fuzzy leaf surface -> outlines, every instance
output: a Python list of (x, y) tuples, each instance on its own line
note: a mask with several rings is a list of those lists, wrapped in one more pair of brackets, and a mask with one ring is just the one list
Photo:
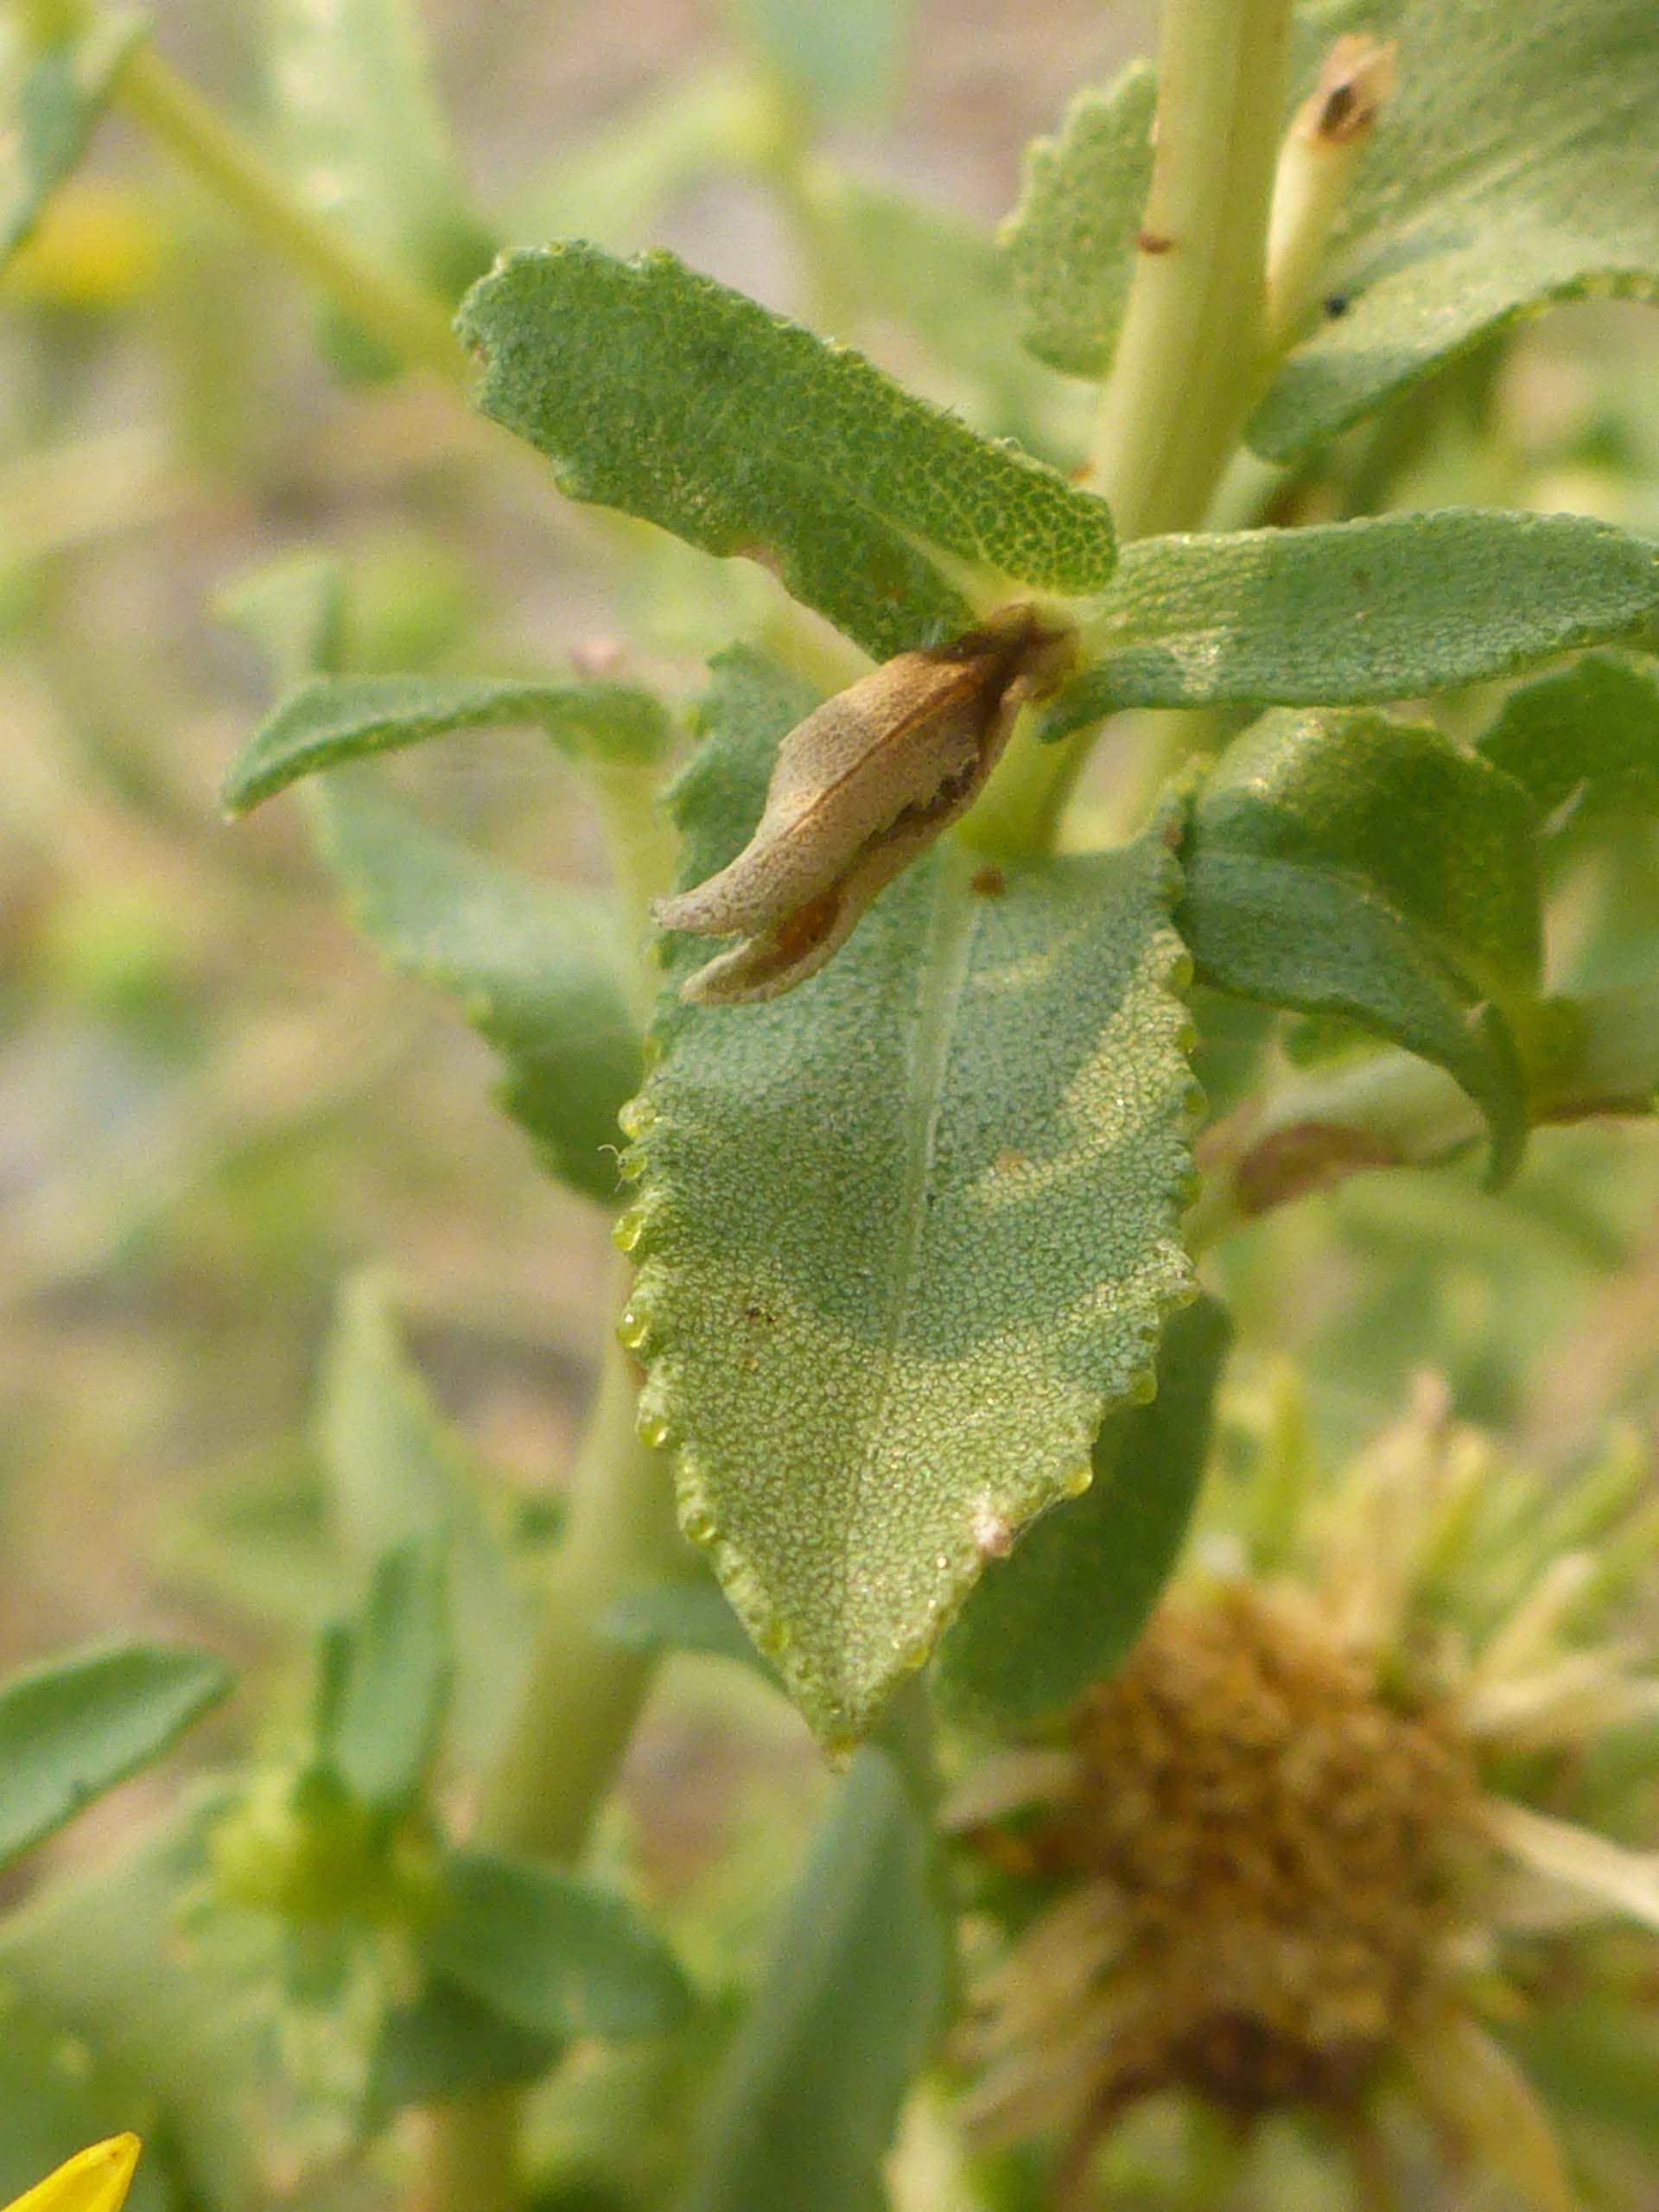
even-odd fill
[[(429, 58), (416, 0), (264, 0), (265, 48), (283, 156), (308, 205), (381, 261), (396, 265), (452, 302), (490, 264), (494, 243), (472, 211), (432, 80)], [(341, 353), (341, 366), (361, 372), (390, 373), (398, 364), (354, 331)]]
[(383, 752), (403, 749), (462, 728), (527, 723), (539, 725), (563, 750), (621, 762), (656, 759), (669, 743), (670, 728), (665, 709), (651, 693), (613, 683), (552, 683), (506, 679), (411, 676), (323, 676), (310, 677), (285, 696), (239, 753), (223, 785), (221, 801), (227, 813), (238, 817), (311, 772)]
[(607, 1204), (616, 1198), (617, 1111), (640, 1079), (641, 1044), (630, 994), (628, 946), (614, 908), (603, 896), (532, 881), (449, 839), (368, 780), (338, 772), (318, 784), (311, 796), (318, 844), (355, 924), (398, 969), (447, 991), (506, 1062), (500, 1103), (530, 1135), (548, 1171), (586, 1196)]
[(220, 1661), (207, 1653), (186, 1648), (133, 1643), (116, 1646), (52, 1661), (0, 1681), (0, 1866), (52, 1835), (95, 1797), (165, 1754), (192, 1723), (227, 1694), (232, 1678)]
[(1151, 179), (1157, 74), (1149, 62), (1135, 61), (1108, 89), (1087, 89), (1075, 99), (1056, 138), (1034, 140), (1026, 154), (1022, 196), (1003, 233), (1003, 245), (1025, 316), (1025, 343), (1040, 359), (1072, 376), (1099, 378), (1109, 365), (1129, 288), (1136, 235)]
[[(879, 898), (830, 966), (780, 1001), (734, 1008), (665, 1004), (660, 1062), (632, 1112), (642, 1203), (624, 1225), (643, 1255), (633, 1301), (650, 1372), (641, 1411), (680, 1446), (681, 1511), (688, 1532), (708, 1547), (728, 1596), (817, 1731), (833, 1745), (861, 1737), (906, 1671), (920, 1664), (990, 1552), (1039, 1510), (1080, 1486), (1104, 1412), (1144, 1384), (1160, 1322), (1187, 1282), (1176, 1235), (1190, 1160), (1179, 947), (1167, 918), (1174, 872), (1165, 824), (1123, 851), (985, 874), (953, 840), (944, 841)], [(772, 664), (741, 652), (724, 658), (704, 709), (704, 745), (675, 791), (690, 882), (722, 864), (747, 841), (780, 738), (813, 701)], [(673, 941), (673, 982), (702, 957), (700, 943)]]
[(1603, 652), (1586, 654), (1571, 666), (1513, 691), (1478, 742), (1479, 753), (1525, 788), (1541, 817), (1559, 821), (1564, 830), (1574, 831), (1608, 821), (1659, 812), (1659, 664), (1644, 657)]
[(860, 1751), (839, 1790), (788, 1905), (769, 1964), (715, 2093), (707, 2135), (682, 2212), (885, 2212), (882, 2167), (903, 2098), (942, 2024), (950, 1948), (928, 1870), (930, 1833), (888, 1752), (872, 1744)]
[(0, 24), (0, 269), (3, 269), (41, 219), (51, 196), (79, 165), (111, 93), (121, 64), (145, 27), (140, 16), (121, 14), (94, 20), (86, 29), (41, 54), (31, 52), (16, 23)]
[(1249, 440), (1262, 454), (1285, 461), (1306, 453), (1444, 361), (1538, 303), (1595, 292), (1659, 297), (1659, 207), (1644, 152), (1659, 137), (1659, 49), (1649, 0), (1384, 0), (1365, 10), (1363, 29), (1399, 41), (1399, 79), (1361, 165), (1321, 284), (1346, 302), (1343, 314), (1323, 321), (1290, 354), (1250, 424)]
[(937, 641), (969, 626), (969, 606), (925, 547), (1034, 585), (1071, 594), (1099, 589), (1112, 570), (1115, 543), (1107, 505), (1019, 449), (981, 438), (957, 418), (909, 393), (855, 350), (833, 346), (658, 251), (626, 263), (582, 243), (511, 256), (467, 295), (459, 327), (484, 360), (477, 406), (542, 451), (568, 496), (618, 507), (664, 526), (709, 554), (755, 557), (774, 569), (786, 588), (883, 660), (908, 646)]
[(683, 2019), (690, 1999), (684, 1979), (664, 1942), (622, 1897), (551, 1868), (479, 1852), (454, 1853), (445, 1865), (445, 1908), (425, 1937), (425, 1955), (435, 1971), (531, 2034), (625, 2036), (663, 2032)]
[(1491, 1126), (1494, 1177), (1512, 1169), (1524, 1139), (1527, 1101), (1505, 1007), (1523, 1011), (1537, 992), (1541, 902), (1531, 806), (1513, 780), (1428, 727), (1394, 721), (1374, 713), (1269, 714), (1230, 748), (1197, 798), (1180, 923), (1204, 979), (1225, 990), (1311, 1014), (1336, 1014), (1444, 1067), (1478, 1103)]
[(1093, 1483), (1082, 1497), (1056, 1506), (1031, 1529), (1006, 1563), (993, 1564), (970, 1596), (941, 1649), (938, 1673), (940, 1699), (952, 1713), (985, 1727), (1020, 1727), (1058, 1711), (1113, 1672), (1130, 1651), (1176, 1563), (1205, 1470), (1216, 1389), (1233, 1332), (1226, 1310), (1207, 1295), (1170, 1319), (1157, 1355), (1158, 1395), (1150, 1404), (1109, 1417), (1095, 1443)]
[(1510, 673), (1554, 653), (1630, 632), (1659, 601), (1659, 556), (1646, 541), (1587, 518), (1448, 508), (1304, 528), (1150, 537), (1126, 547), (1114, 583), (1091, 613), (1093, 645), (1103, 658), (1063, 693), (1046, 721), (1045, 734), (1057, 737), (1116, 709), (1225, 704), (1354, 704), (1403, 698)]

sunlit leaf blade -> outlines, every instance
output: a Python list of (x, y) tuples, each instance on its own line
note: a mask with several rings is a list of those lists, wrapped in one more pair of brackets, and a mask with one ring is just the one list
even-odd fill
[(1061, 1709), (1112, 1672), (1131, 1649), (1175, 1564), (1205, 1471), (1216, 1386), (1230, 1342), (1231, 1325), (1224, 1308), (1207, 1295), (1170, 1319), (1157, 1355), (1158, 1395), (1149, 1405), (1114, 1414), (1103, 1425), (1093, 1452), (1094, 1482), (1084, 1497), (1056, 1506), (1029, 1530), (1007, 1561), (989, 1567), (942, 1645), (938, 1675), (940, 1697), (952, 1713), (982, 1726), (1018, 1727)]
[(630, 686), (600, 682), (568, 683), (492, 678), (395, 676), (313, 676), (286, 694), (242, 750), (225, 779), (221, 801), (229, 815), (242, 815), (303, 776), (343, 762), (410, 747), (459, 729), (519, 723), (537, 724), (565, 751), (606, 760), (648, 761), (666, 747), (671, 730), (664, 708), (652, 695)]
[(532, 881), (451, 841), (367, 779), (338, 772), (320, 782), (312, 794), (319, 850), (339, 882), (353, 921), (397, 968), (456, 997), (469, 1020), (502, 1054), (507, 1066), (501, 1102), (530, 1134), (550, 1173), (603, 1204), (616, 1195), (617, 1110), (639, 1084), (642, 1047), (630, 997), (629, 949), (614, 907), (601, 895)]
[(714, 2095), (703, 2146), (681, 2212), (885, 2212), (882, 2167), (903, 2096), (942, 2024), (950, 1948), (928, 1870), (929, 1831), (887, 1752), (867, 1745), (847, 1774), (791, 1900), (766, 1974)]
[(0, 268), (3, 268), (36, 226), (53, 194), (77, 167), (111, 94), (121, 65), (145, 25), (137, 16), (121, 13), (93, 19), (86, 29), (42, 54), (32, 54), (16, 22), (0, 23)]
[(395, 1547), (378, 1560), (363, 1609), (350, 1625), (342, 1678), (332, 1700), (323, 1753), (355, 1802), (395, 1817), (416, 1802), (436, 1742), (453, 1664), (442, 1550), (436, 1540), (416, 1538)]
[(1286, 460), (1304, 453), (1532, 304), (1594, 291), (1659, 296), (1659, 207), (1641, 150), (1659, 137), (1659, 47), (1649, 0), (1383, 0), (1365, 12), (1363, 29), (1399, 41), (1399, 79), (1362, 165), (1321, 287), (1345, 303), (1340, 316), (1326, 317), (1291, 354), (1253, 420), (1249, 440), (1262, 454)]
[(958, 419), (908, 393), (855, 351), (834, 346), (660, 252), (626, 263), (580, 243), (511, 256), (468, 294), (459, 327), (484, 362), (476, 404), (544, 453), (569, 497), (613, 505), (660, 524), (708, 552), (757, 558), (773, 569), (788, 588), (881, 658), (968, 627), (968, 604), (925, 552), (926, 546), (1033, 584), (1071, 593), (1098, 589), (1111, 571), (1115, 548), (1106, 505), (1018, 449), (982, 439)]
[[(314, 209), (383, 264), (391, 264), (452, 302), (490, 263), (495, 243), (472, 211), (435, 93), (416, 0), (264, 0), (265, 47), (283, 155), (302, 194)], [(396, 361), (353, 331), (342, 365), (361, 372), (388, 373)]]
[(1659, 601), (1659, 556), (1648, 542), (1587, 518), (1448, 508), (1298, 529), (1147, 538), (1126, 547), (1116, 577), (1099, 604), (1096, 645), (1103, 658), (1064, 693), (1047, 718), (1046, 734), (1057, 736), (1121, 708), (1220, 704), (1346, 704), (1401, 699), (1512, 672), (1566, 649), (1629, 633)]
[(1027, 150), (1023, 194), (1002, 238), (1025, 315), (1025, 342), (1039, 359), (1073, 376), (1100, 378), (1109, 365), (1134, 266), (1135, 242), (1151, 176), (1157, 76), (1150, 63), (1136, 61), (1108, 90), (1085, 90), (1073, 101), (1057, 138), (1035, 140)]
[[(1176, 1233), (1190, 1167), (1184, 1012), (1172, 988), (1182, 961), (1166, 913), (1175, 872), (1164, 825), (1122, 852), (988, 872), (947, 840), (882, 894), (826, 969), (777, 1002), (732, 1009), (669, 1004), (660, 1027), (664, 1054), (631, 1117), (645, 1173), (639, 1209), (623, 1219), (643, 1258), (632, 1306), (650, 1370), (641, 1418), (679, 1444), (683, 1521), (710, 1553), (728, 1596), (816, 1729), (833, 1745), (859, 1738), (904, 1673), (920, 1663), (984, 1562), (1031, 1515), (1079, 1486), (1104, 1412), (1144, 1386), (1161, 1319), (1187, 1282)], [(675, 794), (690, 881), (701, 879), (747, 841), (779, 741), (808, 702), (800, 685), (752, 655), (722, 662), (705, 709), (705, 744)], [(702, 955), (683, 941), (670, 957), (675, 983)]]
[(162, 1756), (192, 1723), (227, 1693), (232, 1678), (221, 1662), (208, 1654), (189, 1649), (134, 1643), (114, 1646), (53, 1661), (0, 1681), (0, 1864), (6, 1863), (54, 1834), (92, 1799)]
[(786, 84), (814, 107), (831, 116), (868, 109), (878, 105), (893, 86), (911, 16), (910, 0), (842, 0), (827, 9), (817, 0), (727, 0), (727, 9), (735, 25)]
[(1525, 788), (1543, 821), (1567, 832), (1659, 811), (1659, 664), (1646, 657), (1604, 652), (1586, 654), (1569, 667), (1516, 689), (1478, 741), (1479, 753)]
[(1530, 807), (1513, 781), (1431, 728), (1363, 713), (1294, 714), (1271, 713), (1230, 747), (1198, 797), (1179, 918), (1203, 977), (1222, 988), (1307, 1013), (1336, 1013), (1445, 1068), (1478, 1103), (1491, 1126), (1495, 1178), (1512, 1170), (1525, 1135), (1525, 1090), (1504, 1007), (1524, 1016), (1537, 988), (1540, 897)]
[(690, 1996), (683, 1975), (663, 1940), (620, 1896), (550, 1868), (477, 1852), (454, 1853), (445, 1866), (445, 1904), (425, 1937), (424, 1952), (433, 1969), (523, 2029), (556, 2038), (570, 2033), (625, 2036), (658, 2033), (677, 2024), (687, 2010)]
[(404, 1350), (382, 1280), (367, 1274), (346, 1285), (326, 1355), (318, 1420), (319, 1440), (340, 1541), (366, 1583), (378, 1561), (404, 1545), (441, 1543), (446, 1560), (449, 1646), (456, 1659), (453, 1725), (462, 1752), (475, 1761), (493, 1745), (520, 1678), (529, 1631), (526, 1599), (485, 1516), (474, 1469), (460, 1440), (442, 1418)]

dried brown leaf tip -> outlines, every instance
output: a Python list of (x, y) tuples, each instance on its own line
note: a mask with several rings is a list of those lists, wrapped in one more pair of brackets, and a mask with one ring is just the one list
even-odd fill
[(762, 815), (750, 843), (728, 867), (692, 890), (655, 903), (654, 915), (664, 928), (741, 938), (685, 981), (682, 995), (696, 1002), (731, 1003), (775, 997), (817, 971), (842, 944), (873, 899), (971, 804), (1000, 755), (1020, 707), (1055, 689), (1071, 664), (1073, 639), (1029, 607), (1017, 607), (944, 645), (905, 652), (818, 708), (783, 740)]

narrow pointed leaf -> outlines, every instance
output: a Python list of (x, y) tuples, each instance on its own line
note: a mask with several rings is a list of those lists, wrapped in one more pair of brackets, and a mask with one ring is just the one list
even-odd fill
[[(880, 897), (828, 968), (780, 1001), (730, 1009), (669, 1003), (660, 1027), (664, 1056), (632, 1113), (645, 1179), (631, 1228), (643, 1258), (633, 1302), (650, 1369), (643, 1419), (679, 1443), (683, 1520), (817, 1731), (835, 1745), (859, 1738), (906, 1669), (919, 1665), (989, 1554), (1039, 1509), (1080, 1486), (1103, 1414), (1144, 1385), (1160, 1322), (1187, 1281), (1176, 1234), (1190, 1163), (1183, 1010), (1173, 988), (1181, 959), (1166, 914), (1174, 872), (1164, 825), (1122, 852), (989, 872), (947, 839)], [(705, 709), (705, 745), (676, 793), (690, 880), (701, 880), (747, 842), (779, 740), (811, 699), (771, 664), (741, 653), (722, 662)], [(669, 963), (676, 984), (702, 955), (679, 942)]]
[(484, 360), (476, 404), (543, 452), (569, 496), (615, 506), (662, 525), (709, 553), (753, 557), (880, 659), (969, 627), (969, 607), (925, 548), (1060, 592), (1097, 590), (1111, 572), (1115, 547), (1106, 505), (1016, 448), (982, 439), (958, 419), (910, 394), (852, 349), (834, 346), (660, 252), (625, 263), (581, 243), (511, 256), (467, 296), (460, 327)]
[(32, 54), (16, 22), (0, 23), (0, 270), (3, 268), (36, 226), (52, 195), (78, 166), (111, 94), (121, 65), (146, 26), (137, 16), (122, 13), (94, 19), (84, 31), (41, 54)]
[[(489, 264), (495, 244), (471, 209), (436, 96), (416, 0), (264, 0), (267, 61), (276, 112), (280, 149), (307, 203), (381, 263), (392, 264), (451, 302)], [(341, 365), (359, 372), (387, 373), (398, 365), (354, 331)]]
[(0, 1682), (0, 1866), (49, 1837), (96, 1797), (164, 1755), (189, 1726), (226, 1694), (232, 1678), (220, 1661), (204, 1652), (177, 1647), (129, 1643), (50, 1662)]
[(1478, 744), (1481, 755), (1513, 778), (1529, 793), (1542, 821), (1573, 833), (1599, 823), (1659, 813), (1659, 664), (1649, 658), (1603, 652), (1585, 655), (1572, 666), (1514, 690)]
[(903, 2097), (942, 2025), (950, 1948), (928, 1871), (929, 1830), (887, 1751), (867, 1745), (842, 1783), (789, 1904), (766, 1971), (715, 2094), (706, 2138), (682, 2212), (885, 2212), (882, 2168)]
[(1293, 351), (1255, 416), (1250, 442), (1264, 454), (1287, 461), (1306, 452), (1441, 363), (1538, 303), (1593, 292), (1659, 297), (1659, 208), (1640, 149), (1659, 138), (1659, 53), (1650, 0), (1386, 0), (1365, 11), (1363, 29), (1399, 41), (1400, 77), (1357, 175), (1346, 217), (1334, 242), (1321, 289), (1345, 303)]
[(398, 969), (447, 991), (507, 1063), (500, 1102), (531, 1135), (549, 1172), (587, 1196), (607, 1204), (616, 1196), (617, 1110), (639, 1084), (642, 1046), (632, 1003), (628, 946), (613, 904), (601, 895), (532, 881), (453, 842), (368, 780), (337, 772), (321, 782), (311, 796), (318, 843), (355, 923)]
[(431, 1968), (524, 2030), (555, 2038), (571, 2034), (620, 2036), (659, 2033), (677, 2024), (689, 2008), (688, 1987), (666, 1944), (620, 1896), (550, 1868), (477, 1852), (454, 1853), (445, 1866), (445, 1905), (425, 1938), (424, 1950)]
[(1177, 1561), (1205, 1472), (1215, 1392), (1233, 1332), (1224, 1308), (1207, 1296), (1171, 1319), (1158, 1351), (1158, 1395), (1150, 1404), (1109, 1417), (1095, 1443), (1092, 1485), (1082, 1497), (1055, 1506), (1028, 1531), (1007, 1561), (990, 1566), (944, 1643), (938, 1669), (939, 1696), (951, 1712), (982, 1726), (1020, 1727), (1063, 1708), (1116, 1669), (1130, 1651)]
[(453, 1664), (442, 1550), (435, 1540), (416, 1538), (393, 1548), (377, 1564), (362, 1611), (350, 1625), (344, 1673), (331, 1707), (323, 1751), (346, 1789), (359, 1803), (395, 1816), (417, 1802), (436, 1742)]
[(1505, 1007), (1524, 1015), (1538, 988), (1540, 900), (1532, 810), (1516, 783), (1431, 728), (1364, 713), (1295, 714), (1269, 714), (1230, 749), (1197, 799), (1179, 921), (1205, 980), (1242, 995), (1311, 1013), (1334, 1013), (1444, 1067), (1478, 1103), (1491, 1126), (1495, 1177), (1512, 1169), (1524, 1139), (1527, 1100)]
[(1224, 704), (1347, 704), (1402, 699), (1513, 672), (1559, 652), (1630, 632), (1659, 602), (1659, 556), (1649, 543), (1587, 518), (1450, 508), (1300, 529), (1146, 538), (1126, 548), (1116, 577), (1096, 611), (1093, 642), (1101, 661), (1065, 691), (1048, 716), (1045, 733), (1054, 737), (1122, 708)]
[(1088, 89), (1075, 99), (1056, 139), (1036, 139), (1027, 151), (1022, 197), (1004, 232), (1004, 246), (1025, 315), (1025, 342), (1039, 358), (1071, 376), (1101, 378), (1109, 365), (1129, 288), (1137, 233), (1151, 178), (1157, 73), (1149, 63), (1137, 60), (1106, 90)]
[(391, 675), (310, 677), (285, 696), (241, 752), (224, 781), (221, 801), (230, 815), (242, 815), (303, 776), (344, 762), (410, 747), (462, 728), (527, 723), (538, 725), (565, 751), (607, 760), (644, 761), (658, 756), (671, 735), (665, 709), (652, 695), (629, 686), (605, 683), (565, 683), (507, 679)]

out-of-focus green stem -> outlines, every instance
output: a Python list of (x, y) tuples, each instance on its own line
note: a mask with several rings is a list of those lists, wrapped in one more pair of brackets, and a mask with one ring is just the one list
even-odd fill
[[(1109, 500), (1122, 539), (1199, 526), (1235, 443), (1255, 385), (1262, 344), (1266, 239), (1282, 110), (1290, 0), (1166, 0), (1162, 19), (1156, 153), (1134, 276), (1110, 376), (1104, 390), (1088, 481)], [(1093, 737), (1089, 731), (1052, 746), (1038, 743), (1028, 716), (963, 830), (975, 846), (1014, 856), (1047, 849)]]
[(244, 136), (146, 42), (137, 46), (122, 66), (117, 82), (117, 100), (264, 241), (318, 283), (346, 315), (392, 353), (458, 386), (465, 383), (468, 359), (442, 303), (366, 257), (302, 205), (283, 175), (263, 157)]

